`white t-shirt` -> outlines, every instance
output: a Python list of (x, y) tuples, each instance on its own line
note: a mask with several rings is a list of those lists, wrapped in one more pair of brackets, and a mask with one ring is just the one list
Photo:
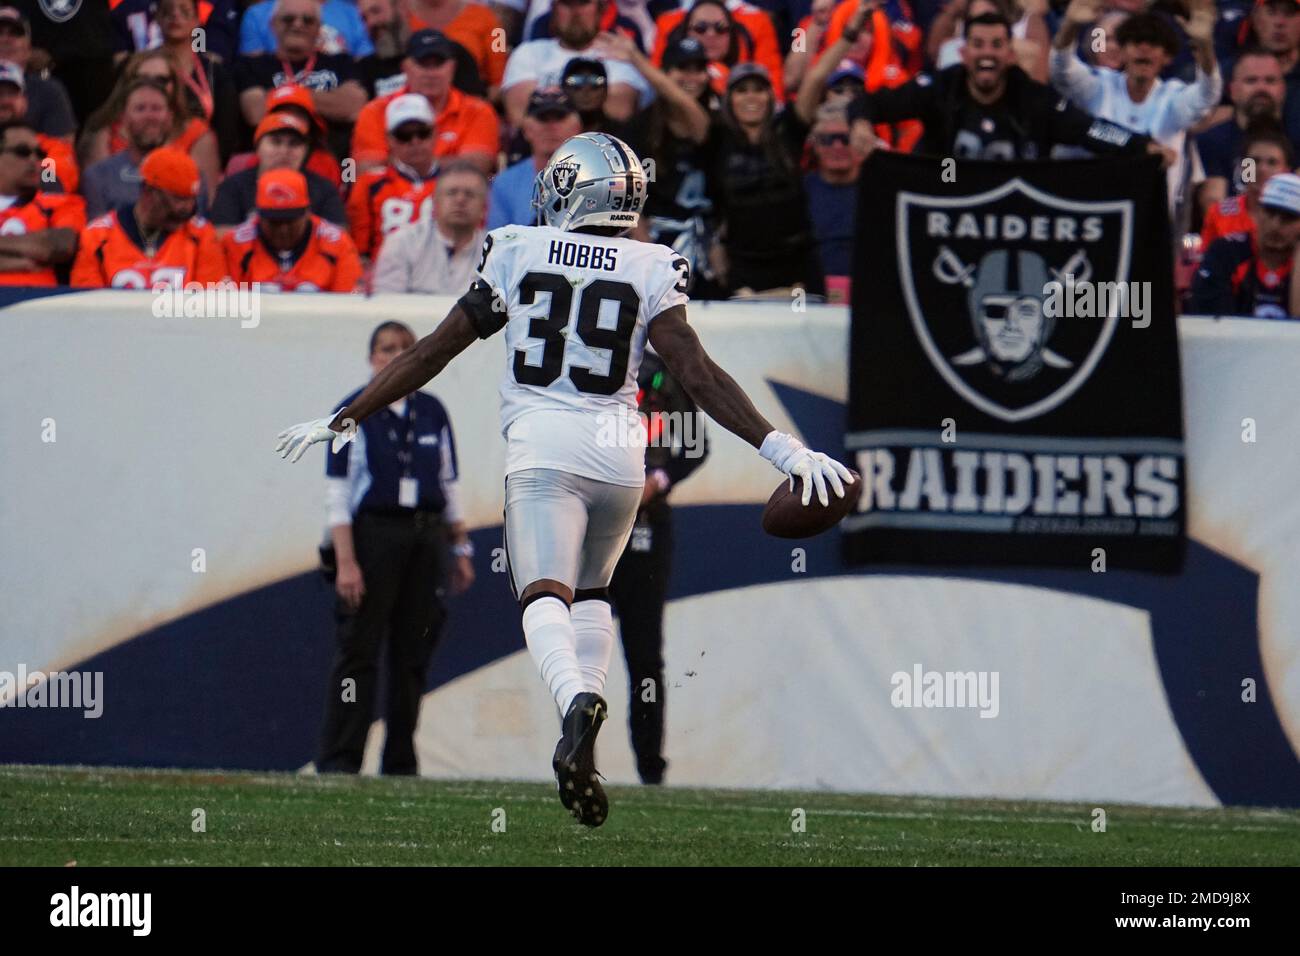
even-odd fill
[(601, 60), (605, 65), (610, 86), (620, 83), (634, 87), (638, 93), (638, 108), (646, 108), (655, 96), (648, 82), (634, 67), (623, 61), (608, 59), (591, 46), (582, 51), (572, 50), (562, 47), (556, 38), (524, 42), (512, 52), (507, 62), (502, 82), (503, 91), (521, 82), (531, 81), (540, 86), (555, 86), (560, 84), (564, 68), (570, 59), (581, 56)]
[(652, 319), (673, 306), (686, 304), (687, 262), (666, 246), (625, 238), (611, 238), (564, 231), (552, 227), (510, 225), (489, 232), (478, 274), (506, 305), (506, 362), (500, 387), (502, 431), (508, 442), (506, 474), (530, 468), (550, 468), (610, 483), (640, 488), (644, 482), (644, 445), (628, 439), (633, 426), (642, 427), (636, 415), (637, 377)]

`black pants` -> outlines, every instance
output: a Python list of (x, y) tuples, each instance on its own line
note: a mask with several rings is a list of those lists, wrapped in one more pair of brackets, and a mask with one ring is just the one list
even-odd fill
[(359, 772), (367, 734), (374, 715), (381, 642), (387, 637), (387, 733), (381, 769), (384, 774), (415, 774), (417, 770), (413, 738), (429, 662), (446, 618), (442, 597), (448, 564), (446, 531), (440, 519), (432, 515), (380, 516), (358, 513), (352, 526), (355, 549), (366, 592), (355, 613), (336, 600), (337, 650), (330, 681), (317, 765), (319, 772)]
[(629, 731), (640, 777), (646, 783), (661, 783), (667, 764), (662, 755), (666, 698), (663, 653), (663, 614), (670, 574), (673, 543), (671, 513), (668, 505), (660, 503), (640, 511), (631, 537), (612, 578), (610, 590), (613, 605), (620, 619), (622, 640), (629, 678)]

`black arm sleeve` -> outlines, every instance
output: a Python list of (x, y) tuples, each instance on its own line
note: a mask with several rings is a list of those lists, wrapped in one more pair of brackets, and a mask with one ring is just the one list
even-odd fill
[(1099, 154), (1120, 154), (1124, 155), (1145, 154), (1150, 138), (1111, 121), (1095, 117), (1060, 97), (1051, 108), (1049, 126), (1052, 143), (1079, 146)]
[(933, 80), (926, 73), (918, 77), (896, 88), (883, 88), (869, 94), (862, 95), (851, 102), (849, 108), (849, 121), (864, 119), (872, 123), (890, 123), (913, 119), (926, 120), (938, 99)]
[(506, 305), (496, 293), (481, 279), (476, 279), (465, 294), (459, 299), (458, 304), (469, 318), (478, 336), (483, 339), (489, 338), (505, 326), (507, 319)]

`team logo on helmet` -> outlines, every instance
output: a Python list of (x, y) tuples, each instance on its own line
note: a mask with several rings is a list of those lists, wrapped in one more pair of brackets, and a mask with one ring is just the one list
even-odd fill
[(1128, 283), (1133, 209), (1130, 201), (1082, 202), (1055, 197), (1017, 179), (978, 196), (948, 198), (901, 192), (898, 202), (900, 282), (917, 338), (936, 369), (954, 390), (976, 408), (1004, 421), (1023, 421), (1043, 415), (1062, 404), (1086, 382), (1111, 341), (1119, 319), (1117, 307), (1097, 318), (1057, 317), (1050, 301), (1053, 288), (1095, 280)]
[(564, 161), (560, 161), (553, 164), (551, 174), (553, 186), (557, 195), (566, 199), (572, 192), (576, 183), (578, 168), (576, 164)]

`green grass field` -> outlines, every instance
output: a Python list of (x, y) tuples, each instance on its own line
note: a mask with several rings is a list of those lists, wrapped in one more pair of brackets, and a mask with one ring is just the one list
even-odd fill
[[(0, 865), (394, 865), (1185, 865), (1300, 865), (1300, 812), (1263, 810), (1173, 810), (1121, 805), (1107, 806), (1107, 833), (1092, 832), (1092, 806), (843, 794), (611, 787), (611, 819), (593, 832), (568, 819), (549, 786), (539, 784), (77, 768), (0, 767)], [(206, 811), (206, 832), (193, 832), (195, 808)], [(793, 832), (796, 807), (805, 811), (805, 832)]]

